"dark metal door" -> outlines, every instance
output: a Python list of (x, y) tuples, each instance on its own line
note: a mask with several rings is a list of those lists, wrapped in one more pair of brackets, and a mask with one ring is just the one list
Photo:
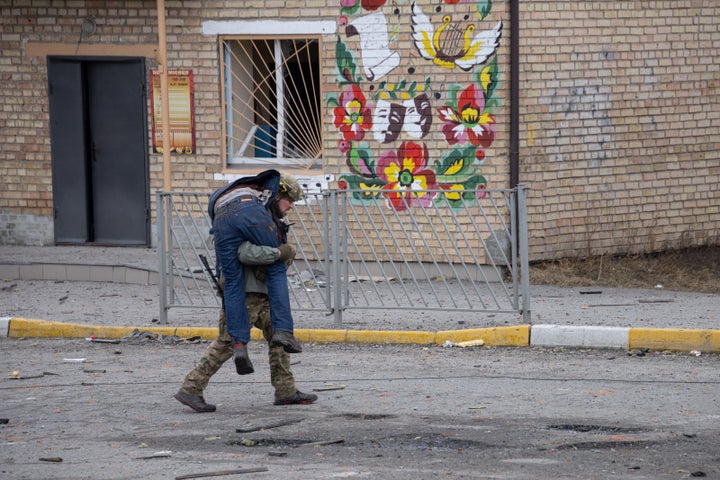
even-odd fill
[(120, 59), (58, 58), (50, 57), (48, 63), (54, 209), (55, 213), (55, 244), (93, 243), (107, 245), (150, 245), (150, 235), (145, 72), (144, 59)]

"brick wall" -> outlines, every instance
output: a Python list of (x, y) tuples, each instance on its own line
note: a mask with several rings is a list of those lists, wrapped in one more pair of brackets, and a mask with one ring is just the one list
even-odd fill
[(720, 5), (714, 2), (690, 1), (627, 2), (521, 1), (521, 142), (522, 182), (532, 187), (528, 205), (531, 259), (567, 256), (649, 251), (703, 244), (716, 244), (720, 239), (720, 101), (720, 35), (718, 31)]
[[(699, 1), (618, 2), (534, 1), (520, 1), (520, 182), (530, 186), (528, 213), (532, 260), (581, 255), (642, 251), (718, 242), (720, 161), (719, 46), (720, 5)], [(145, 47), (157, 44), (156, 1), (16, 1), (0, 6), (0, 83), (0, 142), (0, 243), (52, 243), (52, 183), (47, 97), (46, 51), (87, 54), (100, 46), (102, 54), (127, 54), (127, 47), (146, 57), (148, 70), (157, 66)], [(172, 156), (172, 183), (175, 190), (210, 190), (219, 184), (213, 175), (224, 172), (217, 37), (202, 35), (202, 21), (239, 19), (328, 20), (339, 23), (337, 33), (323, 37), (324, 173), (352, 182), (353, 169), (348, 165), (342, 133), (333, 125), (334, 107), (325, 100), (338, 97), (348, 87), (338, 81), (336, 46), (338, 38), (354, 53), (361, 74), (360, 38), (345, 35), (345, 24), (368, 12), (343, 13), (339, 3), (314, 0), (305, 2), (167, 1), (168, 67), (193, 69), (197, 153)], [(386, 88), (430, 78), (428, 96), (432, 105), (432, 130), (421, 139), (402, 132), (395, 142), (377, 143), (369, 129), (364, 140), (374, 162), (407, 141), (427, 144), (431, 164), (444, 159), (453, 148), (442, 131), (437, 109), (448, 103), (453, 86), (468, 87), (483, 64), (468, 72), (438, 66), (422, 58), (412, 39), (411, 3), (381, 5), (380, 9), (394, 35), (391, 46), (399, 55), (399, 65), (385, 76)], [(496, 55), (499, 82), (495, 94), (493, 141), (482, 148), (480, 172), (490, 189), (509, 187), (510, 30), (509, 3), (496, 2), (482, 21), (471, 13), (466, 21), (462, 13), (476, 4), (418, 2), (418, 6), (436, 27), (445, 13), (462, 25), (474, 20), (478, 29), (490, 29), (501, 18), (505, 26)], [(163, 186), (162, 156), (150, 154), (150, 195)], [(370, 104), (376, 104), (380, 82), (355, 79)], [(4, 221), (14, 214), (25, 224), (45, 225), (46, 235), (24, 234), (22, 225)], [(98, 24), (95, 34), (79, 43), (82, 19), (92, 15)]]

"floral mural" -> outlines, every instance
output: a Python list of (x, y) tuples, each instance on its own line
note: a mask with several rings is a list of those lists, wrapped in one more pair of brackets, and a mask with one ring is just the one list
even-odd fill
[[(339, 176), (339, 188), (352, 190), (354, 201), (374, 201), (383, 199), (390, 208), (400, 211), (417, 206), (428, 207), (439, 201), (454, 206), (483, 197), (488, 183), (482, 172), (487, 150), (495, 141), (495, 118), (492, 110), (498, 105), (495, 93), (499, 78), (496, 55), (502, 31), (502, 20), (489, 30), (478, 29), (492, 8), (490, 0), (470, 2), (463, 0), (443, 0), (452, 12), (446, 13), (436, 6), (437, 19), (427, 16), (415, 2), (401, 9), (396, 2), (392, 2), (392, 18), (398, 22), (390, 27), (384, 12), (385, 0), (342, 0), (339, 21), (345, 35), (338, 35), (335, 52), (339, 93), (327, 96), (327, 104), (332, 107), (333, 122), (341, 137), (336, 148), (344, 155), (349, 172)], [(393, 82), (387, 80), (405, 64), (398, 51), (411, 51), (399, 46), (399, 34), (403, 18), (412, 29), (412, 46), (418, 54), (412, 57), (426, 62), (433, 68), (459, 71), (458, 78), (467, 78), (467, 84), (458, 83), (433, 89), (432, 76), (421, 79), (411, 78), (416, 69), (411, 65), (407, 70), (409, 77)], [(453, 19), (466, 3), (467, 12), (458, 23)]]

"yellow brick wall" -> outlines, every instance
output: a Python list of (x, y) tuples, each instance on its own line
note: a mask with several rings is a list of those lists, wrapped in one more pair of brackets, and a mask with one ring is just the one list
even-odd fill
[[(718, 101), (720, 6), (698, 0), (645, 2), (520, 1), (520, 182), (531, 187), (528, 197), (530, 251), (532, 260), (591, 254), (631, 252), (718, 242), (720, 218), (720, 105)], [(0, 97), (0, 212), (52, 218), (51, 156), (48, 123), (46, 58), (39, 51), (61, 43), (69, 53), (101, 44), (109, 55), (117, 48), (157, 44), (156, 2), (32, 1), (0, 5), (0, 83), (3, 92)], [(338, 23), (337, 33), (323, 37), (323, 112), (324, 172), (340, 177), (351, 173), (344, 154), (337, 148), (342, 136), (333, 124), (333, 107), (325, 99), (341, 92), (334, 49), (338, 36), (358, 55), (358, 39), (344, 36), (339, 2), (243, 1), (167, 2), (168, 67), (193, 69), (197, 153), (172, 156), (172, 183), (175, 190), (209, 190), (219, 185), (212, 176), (223, 171), (218, 45), (217, 37), (201, 35), (202, 21), (243, 19), (326, 20)], [(429, 79), (433, 113), (433, 131), (424, 139), (432, 163), (450, 151), (436, 112), (447, 100), (450, 86), (472, 83), (473, 73), (439, 67), (421, 58), (412, 41), (411, 2), (389, 3), (380, 8), (390, 27), (398, 27), (392, 48), (400, 54), (400, 64), (383, 79), (389, 84)], [(495, 139), (486, 150), (481, 170), (491, 188), (508, 188), (510, 168), (510, 19), (508, 2), (496, 2), (485, 20), (475, 20), (478, 29), (488, 29), (502, 18), (505, 28), (496, 56), (500, 74), (495, 115)], [(476, 3), (450, 4), (420, 1), (418, 5), (436, 26), (444, 13), (462, 23), (464, 13)], [(163, 186), (162, 156), (150, 153), (150, 195)], [(368, 145), (374, 160), (409, 138), (401, 136), (392, 145), (379, 145), (368, 131)], [(82, 18), (93, 15), (97, 23), (97, 33), (78, 45)], [(359, 83), (370, 102), (379, 83), (364, 81)], [(157, 67), (151, 54), (145, 61), (148, 69)]]
[(720, 89), (720, 3), (691, 1), (621, 2), (534, 1), (521, 3), (521, 181), (531, 187), (528, 203), (531, 259), (648, 251), (702, 244), (716, 244), (720, 239), (720, 187)]

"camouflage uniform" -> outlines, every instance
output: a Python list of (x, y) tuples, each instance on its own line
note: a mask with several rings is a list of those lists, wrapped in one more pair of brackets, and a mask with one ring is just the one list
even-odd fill
[[(302, 394), (297, 390), (290, 365), (290, 358), (282, 345), (271, 346), (273, 332), (270, 314), (270, 305), (263, 267), (277, 261), (278, 249), (244, 242), (238, 249), (238, 258), (244, 266), (246, 304), (250, 323), (262, 331), (264, 337), (268, 342), (271, 383), (274, 387), (276, 404), (300, 403), (312, 403), (317, 397), (313, 395)], [(185, 378), (179, 393), (200, 397), (202, 407), (212, 407), (201, 411), (215, 411), (214, 405), (205, 405), (203, 394), (211, 378), (225, 362), (234, 356), (233, 341), (227, 330), (226, 313), (222, 308), (218, 324), (219, 334), (217, 339), (212, 342), (203, 356), (195, 367)], [(290, 176), (281, 173), (280, 190), (279, 195), (285, 195), (294, 202), (303, 198), (303, 192), (296, 180)], [(280, 230), (282, 244), (287, 242), (286, 232), (289, 227), (276, 212), (272, 212)], [(190, 405), (187, 399), (181, 399), (176, 396), (177, 399), (197, 410), (196, 406)], [(297, 394), (303, 397), (299, 399), (292, 397)], [(282, 403), (277, 403), (278, 399), (287, 401)], [(288, 266), (292, 261), (291, 257), (287, 262)], [(220, 285), (224, 283), (221, 274)]]
[[(202, 395), (209, 382), (210, 378), (218, 371), (223, 364), (233, 356), (232, 340), (227, 331), (225, 311), (221, 310), (218, 324), (219, 334), (217, 339), (213, 341), (197, 365), (186, 377), (180, 390), (185, 393), (193, 395)], [(275, 389), (275, 399), (285, 398), (294, 394), (297, 390), (290, 366), (290, 356), (284, 350), (282, 346), (269, 347), (269, 359), (271, 383)], [(269, 299), (265, 293), (249, 292), (245, 295), (250, 320), (253, 325), (263, 331), (264, 338), (269, 342), (272, 336), (272, 327), (269, 314)]]

